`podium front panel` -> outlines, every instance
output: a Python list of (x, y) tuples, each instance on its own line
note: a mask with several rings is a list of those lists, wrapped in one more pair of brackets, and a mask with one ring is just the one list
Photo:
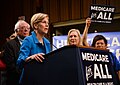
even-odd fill
[(85, 48), (79, 48), (80, 51), (79, 51), (82, 58), (81, 61), (82, 59), (82, 63), (84, 71), (83, 70), (85, 77), (85, 84), (88, 85), (118, 85), (117, 79), (114, 68), (112, 64), (111, 55), (111, 53), (106, 50), (107, 51), (103, 50), (100, 50), (88, 48), (84, 49)]
[[(77, 59), (79, 59), (78, 55), (79, 57), (77, 50), (78, 52), (78, 48), (76, 47), (65, 47), (60, 49), (59, 49), (46, 55), (45, 54), (45, 59), (43, 63), (39, 63), (35, 61), (32, 61), (28, 63), (25, 65), (25, 69), (23, 70), (25, 70), (23, 78), (23, 85), (85, 85), (83, 84), (84, 82), (84, 78), (83, 80), (82, 76), (84, 76), (81, 71), (80, 68), (83, 68), (79, 66), (79, 60)], [(80, 74), (81, 77), (79, 77)]]
[(39, 62), (33, 60), (28, 63), (25, 64), (23, 77), (22, 82), (23, 80), (23, 85), (117, 85), (115, 73), (111, 63), (110, 56), (109, 52), (108, 51), (92, 49), (90, 48), (86, 48), (71, 46), (65, 46), (48, 54), (44, 56), (45, 58), (44, 62), (43, 63), (39, 63)]

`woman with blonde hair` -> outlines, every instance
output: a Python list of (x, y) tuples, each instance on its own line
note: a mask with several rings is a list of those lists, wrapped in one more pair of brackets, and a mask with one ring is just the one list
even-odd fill
[(70, 29), (68, 33), (67, 41), (67, 45), (75, 45), (79, 47), (80, 46), (89, 46), (87, 42), (87, 37), (88, 29), (90, 26), (91, 22), (91, 18), (87, 18), (86, 20), (86, 24), (82, 37), (79, 30), (77, 29)]
[[(17, 61), (17, 64), (20, 69), (21, 69), (25, 69), (22, 67), (24, 67), (24, 63), (29, 61), (30, 60), (35, 60), (39, 62), (43, 62), (43, 58), (44, 59), (43, 55), (49, 53), (51, 50), (50, 42), (44, 37), (46, 33), (47, 35), (49, 28), (49, 18), (47, 14), (41, 13), (37, 13), (33, 15), (31, 19), (31, 26), (33, 29), (33, 30), (30, 36), (26, 37), (23, 42), (21, 46), (20, 51), (19, 57)], [(23, 74), (22, 75), (21, 73), (20, 84), (22, 84), (22, 79), (21, 81)], [(25, 71), (23, 70), (22, 72), (22, 73)]]
[(80, 32), (78, 29), (71, 29), (70, 31), (69, 29), (67, 40), (67, 44), (70, 45), (82, 46), (83, 44), (82, 45), (82, 40)]

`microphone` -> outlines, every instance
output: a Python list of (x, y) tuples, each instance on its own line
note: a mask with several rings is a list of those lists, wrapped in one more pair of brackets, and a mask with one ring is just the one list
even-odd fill
[(57, 50), (58, 49), (54, 44), (51, 44), (55, 49), (52, 50)]

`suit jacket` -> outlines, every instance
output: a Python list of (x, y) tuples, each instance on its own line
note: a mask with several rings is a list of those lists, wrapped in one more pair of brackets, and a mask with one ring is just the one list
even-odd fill
[(17, 37), (16, 38), (5, 43), (4, 47), (3, 60), (6, 64), (7, 76), (7, 83), (10, 85), (18, 85), (18, 83), (21, 71), (17, 68), (16, 63), (17, 59), (18, 59), (20, 47), (20, 43)]

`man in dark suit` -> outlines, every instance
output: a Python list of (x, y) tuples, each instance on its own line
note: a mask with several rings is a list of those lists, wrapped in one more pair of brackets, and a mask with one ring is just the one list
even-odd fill
[(4, 47), (3, 60), (5, 62), (6, 66), (7, 73), (6, 74), (7, 78), (6, 85), (19, 85), (19, 80), (21, 71), (17, 68), (16, 63), (17, 59), (19, 55), (20, 46), (21, 46), (23, 39), (27, 36), (29, 36), (30, 30), (30, 25), (26, 22), (23, 20), (19, 20), (15, 25), (14, 32), (15, 30), (16, 36), (14, 39), (12, 39), (5, 43)]

